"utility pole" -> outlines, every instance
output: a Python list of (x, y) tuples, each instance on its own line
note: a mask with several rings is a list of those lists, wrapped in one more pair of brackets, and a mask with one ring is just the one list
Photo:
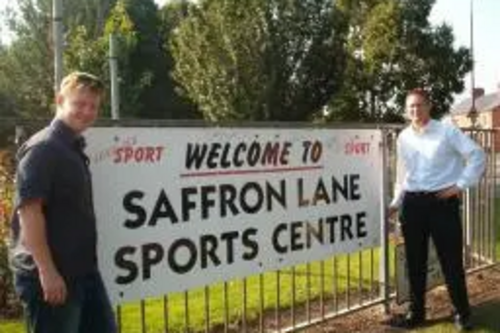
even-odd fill
[(475, 66), (474, 43), (474, 13), (473, 0), (470, 0), (470, 43), (472, 63), (471, 76), (471, 108), (468, 114), (468, 116), (471, 122), (471, 127), (476, 127), (477, 123), (478, 113), (476, 106), (476, 102), (475, 79)]
[(118, 72), (117, 49), (116, 36), (113, 34), (109, 34), (109, 62), (111, 78), (111, 115), (113, 120), (119, 120), (120, 118), (119, 99), (120, 101), (119, 92), (119, 77)]
[(57, 94), (63, 75), (63, 15), (63, 9), (62, 0), (53, 0), (53, 39), (54, 61), (54, 90)]

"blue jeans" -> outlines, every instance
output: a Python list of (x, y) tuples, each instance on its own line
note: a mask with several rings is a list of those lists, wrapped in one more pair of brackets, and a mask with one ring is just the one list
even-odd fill
[(115, 333), (117, 330), (112, 307), (110, 303), (100, 275), (97, 271), (86, 276), (77, 278), (70, 281), (66, 281), (68, 293), (65, 304), (57, 306), (50, 305), (43, 300), (43, 294), (38, 276), (34, 275), (15, 274), (15, 284), (16, 290), (25, 306), (28, 329), (30, 333)]

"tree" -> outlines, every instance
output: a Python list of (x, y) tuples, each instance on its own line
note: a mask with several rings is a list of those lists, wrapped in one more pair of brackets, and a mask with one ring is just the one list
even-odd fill
[(402, 11), (404, 20), (409, 23), (404, 27), (401, 40), (403, 45), (399, 68), (404, 69), (397, 72), (402, 88), (395, 97), (402, 106), (407, 91), (415, 87), (424, 87), (428, 89), (433, 106), (433, 116), (439, 117), (448, 112), (453, 101), (453, 94), (462, 92), (464, 88), (464, 76), (472, 69), (472, 61), (469, 49), (462, 47), (457, 49), (453, 48), (454, 38), (452, 28), (446, 24), (434, 27), (430, 25), (428, 18), (435, 0), (430, 0), (415, 2), (406, 0)]
[(466, 48), (453, 49), (453, 34), (451, 28), (445, 25), (434, 27), (429, 23), (429, 17), (434, 1), (430, 0), (417, 1), (383, 0), (338, 0), (338, 6), (348, 18), (351, 33), (348, 42), (349, 55), (346, 76), (341, 91), (330, 103), (330, 119), (341, 120), (345, 119), (366, 121), (383, 120), (402, 120), (404, 100), (407, 91), (416, 87), (424, 87), (429, 90), (434, 106), (434, 115), (438, 117), (449, 110), (453, 94), (461, 92), (464, 88), (463, 76), (471, 69), (470, 55)]
[[(90, 0), (86, 1), (74, 0), (65, 0), (64, 5), (65, 45), (64, 52), (65, 72), (76, 70), (88, 71), (98, 75), (109, 84), (108, 51), (110, 33), (115, 33), (119, 41), (119, 53), (121, 108), (123, 116), (150, 118), (191, 118), (196, 116), (193, 105), (176, 94), (176, 86), (169, 74), (173, 66), (165, 50), (161, 32), (162, 26), (158, 10), (153, 0)], [(9, 21), (16, 38), (5, 52), (0, 53), (0, 90), (0, 94), (12, 96), (12, 102), (19, 114), (38, 116), (49, 116), (53, 107), (53, 57), (51, 37), (51, 0), (19, 0), (18, 10), (11, 15)], [(109, 114), (109, 103), (104, 104), (104, 115)]]
[[(14, 11), (11, 7), (3, 13), (5, 19), (15, 38), (0, 54), (0, 90), (2, 94), (9, 96), (10, 102), (14, 106), (16, 115), (41, 117), (50, 116), (53, 110), (54, 103), (53, 46), (51, 37), (52, 21), (52, 0), (18, 0)], [(94, 31), (97, 24), (97, 18), (107, 12), (109, 4), (116, 0), (99, 1), (95, 0), (90, 1), (68, 0), (64, 2), (64, 23), (66, 27), (72, 27), (76, 24), (87, 24), (90, 30)], [(86, 12), (81, 9), (85, 2)], [(91, 38), (96, 36), (95, 31)]]
[(46, 14), (46, 5), (45, 1), (21, 0), (17, 3), (18, 11), (5, 13), (11, 30), (15, 33), (16, 39), (1, 52), (0, 69), (0, 86), (4, 95), (8, 95), (15, 108), (16, 114), (21, 115), (31, 114), (41, 117), (49, 114), (53, 103), (53, 65), (50, 59), (51, 48), (48, 30), (50, 19)]
[(182, 20), (172, 37), (172, 52), (176, 62), (174, 76), (182, 86), (188, 96), (198, 104), (205, 118), (211, 121), (227, 119), (240, 120), (283, 120), (294, 121), (310, 119), (318, 113), (341, 85), (345, 55), (343, 45), (346, 30), (342, 19), (331, 0), (293, 0), (289, 1), (269, 0), (205, 0), (190, 8), (186, 18)]
[(162, 16), (153, 0), (126, 0), (124, 3), (127, 13), (134, 25), (137, 41), (136, 47), (130, 51), (128, 62), (130, 69), (130, 83), (137, 82), (141, 84), (142, 89), (138, 90), (140, 106), (136, 115), (142, 118), (164, 118), (175, 119), (196, 117), (196, 109), (189, 101), (181, 97), (176, 91), (177, 86), (170, 76), (173, 66), (169, 51), (165, 49), (163, 30), (164, 25), (161, 20)]
[(193, 119), (202, 118), (198, 108), (182, 89), (178, 82), (173, 79), (172, 74), (175, 63), (170, 46), (170, 40), (180, 23), (187, 14), (189, 6), (193, 6), (188, 0), (171, 0), (160, 10), (159, 17), (160, 22), (159, 33), (161, 37), (161, 47), (164, 64), (162, 74), (162, 79), (166, 93), (164, 99), (169, 109), (172, 118), (181, 119)]

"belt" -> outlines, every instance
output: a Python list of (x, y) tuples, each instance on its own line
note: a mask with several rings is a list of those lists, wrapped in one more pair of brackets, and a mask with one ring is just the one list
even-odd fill
[(408, 192), (405, 192), (405, 195), (412, 197), (434, 197), (441, 191), (412, 191)]

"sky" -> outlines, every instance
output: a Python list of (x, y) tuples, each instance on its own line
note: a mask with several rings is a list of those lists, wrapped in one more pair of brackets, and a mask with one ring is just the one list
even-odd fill
[[(465, 46), (470, 47), (470, 5), (472, 1), (474, 8), (474, 47), (475, 69), (475, 77), (476, 87), (481, 87), (485, 89), (487, 93), (499, 90), (500, 78), (500, 39), (495, 33), (500, 30), (500, 0), (440, 0), (436, 0), (436, 3), (431, 14), (431, 22), (436, 25), (445, 22), (452, 26), (455, 36), (455, 46)], [(471, 85), (470, 74), (466, 78), (466, 90), (460, 95), (455, 97), (457, 102), (471, 94)], [(9, 38), (7, 37), (0, 21), (0, 39), (5, 40)], [(5, 7), (10, 0), (0, 0), (0, 11)], [(154, 0), (157, 4), (162, 5), (169, 0)]]
[[(475, 87), (485, 88), (486, 94), (500, 90), (500, 39), (496, 34), (500, 29), (500, 0), (472, 0), (474, 11), (474, 22), (473, 27), (474, 37)], [(435, 5), (431, 14), (431, 23), (438, 24), (445, 22), (452, 26), (456, 40), (455, 41), (455, 46), (465, 46), (470, 47), (470, 9), (471, 0), (437, 0)], [(457, 101), (470, 96), (471, 91), (471, 83), (470, 74), (466, 78), (466, 90), (460, 95), (455, 97)]]

